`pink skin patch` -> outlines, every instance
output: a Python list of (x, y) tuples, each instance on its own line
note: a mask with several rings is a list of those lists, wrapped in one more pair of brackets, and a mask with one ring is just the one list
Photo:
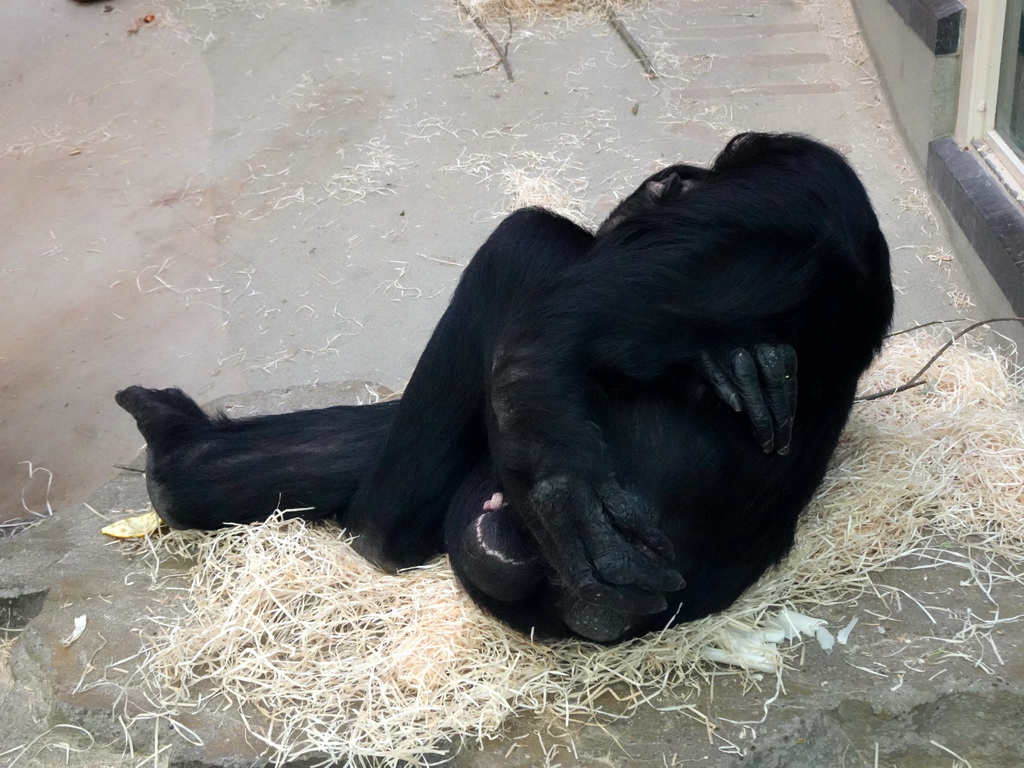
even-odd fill
[(495, 492), (490, 499), (485, 501), (482, 508), (485, 510), (496, 510), (502, 508), (504, 505), (504, 501), (503, 494), (499, 492)]

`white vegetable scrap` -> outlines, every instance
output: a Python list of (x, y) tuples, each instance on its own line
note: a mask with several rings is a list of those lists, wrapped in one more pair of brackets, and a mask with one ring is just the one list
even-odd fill
[(776, 615), (773, 620), (774, 625), (784, 634), (784, 639), (791, 640), (800, 636), (814, 637), (817, 631), (825, 626), (826, 621), (783, 608)]
[(836, 641), (841, 645), (846, 645), (852, 631), (858, 622), (858, 617), (853, 617), (849, 623), (841, 630), (837, 633)]
[(83, 633), (87, 624), (87, 615), (82, 615), (75, 618), (73, 632), (62, 640), (62, 646), (67, 647), (74, 643)]

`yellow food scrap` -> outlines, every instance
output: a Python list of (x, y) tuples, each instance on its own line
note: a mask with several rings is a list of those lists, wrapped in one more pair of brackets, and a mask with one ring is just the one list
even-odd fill
[(101, 529), (101, 533), (117, 538), (137, 538), (144, 537), (156, 531), (164, 523), (155, 512), (148, 512), (140, 515), (119, 520)]

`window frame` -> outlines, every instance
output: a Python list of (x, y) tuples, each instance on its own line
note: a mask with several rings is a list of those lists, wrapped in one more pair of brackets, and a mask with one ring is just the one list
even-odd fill
[(1024, 162), (995, 128), (996, 109), (1006, 16), (1008, 7), (1007, 0), (975, 0), (966, 4), (966, 18), (955, 134), (958, 141), (965, 146), (984, 145), (982, 154), (992, 156), (989, 164), (1000, 174), (1019, 200), (1024, 189)]

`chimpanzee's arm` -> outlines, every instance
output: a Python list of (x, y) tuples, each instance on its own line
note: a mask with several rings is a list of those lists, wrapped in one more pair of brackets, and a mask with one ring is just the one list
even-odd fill
[[(491, 450), (506, 489), (565, 586), (585, 600), (633, 615), (658, 612), (664, 604), (663, 593), (681, 588), (681, 578), (672, 566), (672, 547), (658, 527), (658, 511), (617, 483), (598, 424), (595, 373), (608, 372), (639, 382), (656, 380), (682, 368), (703, 374), (727, 403), (734, 393), (753, 421), (767, 411), (782, 424), (784, 446), (788, 443), (795, 392), (795, 353), (777, 332), (786, 326), (794, 308), (814, 294), (815, 266), (774, 243), (737, 243), (727, 220), (719, 233), (688, 227), (670, 243), (657, 230), (643, 245), (628, 239), (596, 249), (591, 261), (567, 271), (545, 291), (536, 293), (510, 320), (493, 356), (489, 396)], [(707, 350), (728, 350), (734, 364), (729, 369), (721, 368)]]
[(564, 588), (585, 601), (628, 615), (654, 614), (665, 608), (664, 594), (679, 589), (683, 581), (672, 565), (672, 545), (658, 526), (658, 515), (643, 499), (618, 485), (590, 401), (595, 351), (589, 335), (604, 325), (589, 307), (582, 306), (572, 286), (566, 283), (529, 302), (528, 310), (513, 318), (494, 354), (489, 396), (489, 430), (492, 455), (507, 492), (540, 546), (546, 560), (556, 569)]
[[(750, 419), (756, 438), (765, 452), (786, 455), (789, 449), (797, 398), (796, 361), (795, 351), (788, 345), (774, 346), (759, 342), (754, 348), (704, 349), (695, 372), (707, 381), (719, 397), (737, 412), (745, 411)], [(599, 240), (620, 226), (643, 216), (661, 216), (677, 205), (687, 205), (694, 195), (700, 195), (702, 185), (709, 179), (709, 169), (679, 163), (663, 169), (650, 176), (632, 193), (620, 202), (598, 229), (596, 235)]]
[[(353, 545), (364, 555), (385, 568), (395, 569), (420, 563), (440, 546), (441, 523), (456, 488), (485, 449), (485, 398), (488, 394), (495, 347), (502, 328), (515, 328), (516, 337), (509, 342), (510, 355), (505, 357), (505, 379), (514, 378), (519, 355), (553, 387), (565, 386), (575, 392), (586, 377), (587, 352), (579, 346), (575, 364), (560, 359), (559, 345), (587, 340), (576, 329), (589, 327), (582, 319), (583, 299), (572, 295), (581, 288), (577, 274), (594, 275), (586, 257), (594, 237), (567, 220), (537, 209), (517, 211), (502, 222), (468, 265), (448, 309), (442, 317), (406, 389), (388, 434), (340, 522), (359, 537)], [(600, 438), (572, 437), (574, 430), (590, 431), (592, 426), (584, 408), (575, 419), (560, 413), (562, 427), (548, 433), (542, 412), (510, 442), (496, 448), (508, 454), (534, 443), (540, 456), (563, 456), (573, 452), (583, 460), (603, 454)], [(555, 392), (544, 398), (562, 408), (569, 398)], [(540, 372), (550, 366), (559, 367), (570, 364), (569, 375), (556, 371), (549, 376)], [(552, 299), (537, 306), (535, 318), (533, 297), (550, 295)], [(513, 386), (508, 395), (520, 400), (530, 397)], [(610, 473), (603, 469), (588, 474), (601, 479)], [(530, 322), (509, 322), (521, 312)], [(560, 434), (569, 448), (551, 443)], [(538, 344), (529, 342), (536, 326)], [(564, 331), (554, 328), (559, 323), (568, 324)], [(517, 386), (529, 388), (531, 382), (521, 381)], [(630, 562), (628, 573), (639, 572)]]

